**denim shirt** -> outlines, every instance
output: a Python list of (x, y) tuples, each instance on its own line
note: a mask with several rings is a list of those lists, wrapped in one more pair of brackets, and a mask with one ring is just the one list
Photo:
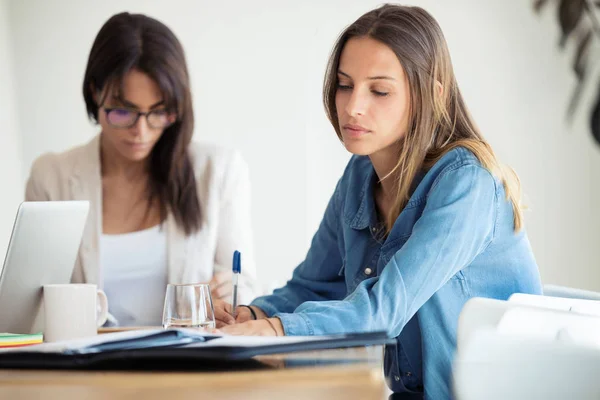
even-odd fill
[(425, 399), (451, 399), (451, 364), (455, 350), (458, 316), (465, 302), (472, 297), (486, 297), (506, 300), (513, 292), (542, 294), (539, 272), (525, 231), (514, 232), (512, 204), (507, 200), (502, 183), (480, 164), (476, 157), (467, 149), (459, 147), (448, 152), (432, 168), (417, 179), (412, 196), (385, 239), (380, 229), (373, 195), (377, 177), (369, 158), (364, 156), (353, 156), (337, 186), (305, 259), (294, 271), (292, 279), (282, 288), (270, 295), (258, 298), (252, 304), (261, 308), (267, 315), (280, 317), (286, 335), (316, 335), (376, 331), (387, 331), (390, 337), (395, 337), (397, 345), (385, 348), (384, 369), (389, 387), (395, 392), (425, 392)]

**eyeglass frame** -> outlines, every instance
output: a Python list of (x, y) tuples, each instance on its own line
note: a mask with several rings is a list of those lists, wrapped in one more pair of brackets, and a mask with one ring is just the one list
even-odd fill
[[(148, 116), (153, 113), (160, 112), (168, 112), (164, 109), (156, 110), (151, 110), (146, 112), (142, 112), (131, 108), (123, 107), (108, 107), (102, 106), (101, 108), (105, 111), (106, 119), (110, 126), (119, 129), (128, 129), (136, 125), (142, 115), (146, 118), (146, 122), (150, 128), (155, 129), (165, 129), (174, 123), (173, 122), (169, 122), (164, 126), (157, 127), (150, 123)], [(137, 114), (135, 118), (131, 124), (126, 126), (120, 126), (113, 124), (109, 120), (109, 113), (116, 110), (123, 110)]]

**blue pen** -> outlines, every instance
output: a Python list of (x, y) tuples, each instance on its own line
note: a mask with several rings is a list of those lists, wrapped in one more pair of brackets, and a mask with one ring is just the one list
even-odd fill
[(237, 296), (238, 286), (238, 279), (241, 272), (241, 253), (235, 249), (233, 256), (233, 263), (232, 270), (233, 274), (232, 281), (233, 292), (232, 297), (232, 308), (233, 308), (232, 312), (234, 319), (236, 316), (236, 309), (238, 300)]

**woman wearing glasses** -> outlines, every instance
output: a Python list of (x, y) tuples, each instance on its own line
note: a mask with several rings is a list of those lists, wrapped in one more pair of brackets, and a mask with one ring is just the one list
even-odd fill
[(215, 298), (229, 299), (231, 288), (230, 272), (232, 255), (237, 248), (244, 256), (243, 285), (239, 289), (240, 301), (245, 302), (252, 300), (255, 273), (251, 243), (249, 178), (247, 168), (239, 153), (191, 142), (194, 124), (189, 78), (183, 48), (171, 30), (159, 21), (145, 16), (123, 13), (111, 17), (98, 33), (90, 53), (83, 83), (83, 93), (89, 117), (100, 125), (100, 134), (88, 143), (60, 154), (45, 154), (34, 162), (26, 190), (26, 201), (90, 200), (90, 213), (72, 278), (74, 282), (96, 283), (103, 288), (109, 299), (111, 313), (121, 325), (160, 325), (166, 283), (210, 282)]

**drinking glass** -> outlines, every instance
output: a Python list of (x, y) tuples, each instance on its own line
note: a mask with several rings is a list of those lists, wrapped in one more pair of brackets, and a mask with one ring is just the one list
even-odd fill
[(166, 291), (163, 315), (163, 328), (178, 328), (182, 327), (189, 328), (215, 328), (215, 320), (210, 288), (208, 284), (168, 284)]

